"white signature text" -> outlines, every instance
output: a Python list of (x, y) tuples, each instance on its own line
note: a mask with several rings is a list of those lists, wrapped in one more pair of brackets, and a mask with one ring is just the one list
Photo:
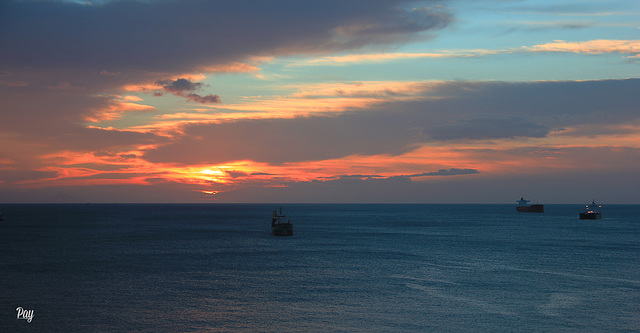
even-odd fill
[(29, 323), (31, 322), (34, 316), (34, 310), (26, 310), (21, 307), (17, 307), (19, 308), (16, 308), (17, 314), (17, 319), (25, 319)]

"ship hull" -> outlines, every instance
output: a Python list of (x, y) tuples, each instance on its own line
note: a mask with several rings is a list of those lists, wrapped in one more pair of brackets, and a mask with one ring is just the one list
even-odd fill
[(272, 234), (278, 236), (288, 236), (293, 235), (293, 225), (290, 223), (280, 223), (272, 225), (271, 230)]
[(600, 219), (602, 218), (602, 214), (599, 212), (593, 212), (589, 213), (581, 213), (579, 214), (579, 218), (583, 220), (591, 220)]
[(544, 211), (544, 205), (538, 204), (533, 204), (535, 205), (527, 206), (517, 206), (516, 209), (517, 212), (539, 213), (543, 213)]

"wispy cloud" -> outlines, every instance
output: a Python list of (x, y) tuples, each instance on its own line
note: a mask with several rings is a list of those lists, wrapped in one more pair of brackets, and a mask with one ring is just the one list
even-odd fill
[(377, 104), (402, 100), (406, 101), (429, 98), (425, 94), (426, 89), (437, 86), (437, 82), (391, 81), (360, 81), (356, 82), (321, 83), (313, 84), (284, 85), (280, 89), (292, 91), (287, 95), (247, 97), (239, 102), (216, 105), (208, 105), (207, 107), (213, 110), (219, 110), (224, 112), (209, 113), (204, 110), (190, 113), (184, 112), (164, 115), (159, 118), (165, 120), (174, 120), (178, 119), (193, 120), (198, 119), (206, 121), (241, 119), (289, 118), (330, 113), (338, 114), (350, 110), (359, 110)]
[(441, 58), (461, 56), (460, 54), (432, 53), (379, 53), (375, 54), (355, 54), (340, 56), (328, 56), (305, 61), (301, 61), (290, 64), (290, 66), (301, 66), (324, 65), (344, 65), (352, 63), (378, 62), (403, 60), (408, 59), (433, 58)]
[(152, 106), (126, 101), (131, 99), (134, 96), (130, 96), (123, 101), (114, 101), (103, 107), (98, 108), (91, 114), (86, 116), (85, 119), (87, 121), (96, 123), (98, 122), (112, 120), (120, 118), (127, 112), (136, 111), (143, 111), (147, 112), (152, 111), (157, 109)]
[(344, 66), (350, 64), (360, 64), (390, 62), (417, 59), (432, 59), (455, 58), (478, 57), (505, 54), (536, 52), (563, 52), (597, 54), (610, 53), (615, 53), (628, 54), (632, 57), (637, 57), (640, 52), (640, 40), (604, 40), (576, 41), (570, 42), (558, 40), (548, 43), (514, 48), (496, 49), (473, 49), (437, 50), (433, 52), (417, 52), (413, 53), (399, 52), (386, 53), (352, 54), (340, 56), (327, 56), (300, 61), (296, 61), (289, 64), (289, 66)]
[(232, 63), (216, 65), (209, 66), (205, 66), (199, 69), (202, 71), (209, 73), (244, 73), (259, 72), (260, 68), (256, 65), (252, 64), (237, 62), (232, 62)]
[(633, 57), (640, 55), (640, 40), (602, 40), (580, 41), (566, 41), (558, 40), (550, 43), (541, 44), (530, 47), (528, 49), (535, 52), (560, 52), (583, 53), (592, 54), (615, 53), (628, 54)]

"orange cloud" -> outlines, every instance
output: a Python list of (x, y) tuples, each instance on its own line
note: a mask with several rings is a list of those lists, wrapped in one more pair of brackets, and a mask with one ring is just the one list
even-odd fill
[(585, 53), (593, 54), (612, 53), (622, 53), (635, 55), (634, 57), (640, 54), (640, 40), (597, 40), (578, 42), (570, 42), (559, 40), (549, 43), (537, 45), (528, 48), (534, 51), (549, 52), (562, 52)]
[(545, 52), (567, 52), (596, 54), (607, 53), (621, 53), (630, 54), (629, 58), (635, 58), (640, 57), (640, 40), (597, 40), (577, 42), (569, 42), (558, 40), (551, 43), (542, 44), (529, 47), (517, 48), (497, 49), (493, 50), (487, 49), (470, 49), (438, 50), (437, 52), (393, 53), (353, 54), (341, 56), (329, 56), (317, 58), (309, 60), (292, 62), (289, 66), (317, 66), (321, 65), (336, 66), (340, 66), (349, 64), (368, 63), (375, 63), (391, 61), (397, 61), (409, 59), (437, 58), (450, 58), (473, 57), (511, 53), (515, 53), (524, 51)]
[(161, 135), (170, 135), (170, 133), (181, 133), (181, 127), (190, 123), (216, 123), (244, 119), (260, 119), (291, 118), (326, 113), (338, 113), (353, 109), (363, 109), (376, 104), (392, 101), (407, 101), (430, 98), (438, 98), (433, 96), (425, 97), (425, 91), (436, 88), (441, 82), (407, 81), (364, 81), (360, 82), (328, 83), (293, 85), (282, 87), (292, 91), (289, 95), (265, 97), (261, 96), (249, 96), (236, 103), (229, 103), (204, 105), (191, 112), (177, 112), (158, 115), (147, 124), (128, 128), (126, 129), (141, 132), (151, 132)]
[(367, 81), (363, 82), (328, 83), (308, 84), (282, 87), (293, 91), (290, 95), (269, 97), (247, 97), (244, 102), (207, 106), (216, 109), (239, 111), (252, 111), (252, 113), (245, 113), (232, 116), (225, 114), (220, 114), (218, 119), (241, 118), (265, 118), (260, 112), (267, 113), (269, 118), (289, 118), (297, 116), (304, 116), (316, 113), (334, 113), (356, 108), (365, 108), (375, 104), (393, 100), (395, 101), (402, 100), (406, 101), (425, 98), (422, 93), (429, 87), (429, 83), (423, 82), (385, 81)]
[(352, 63), (377, 62), (424, 58), (441, 58), (452, 57), (456, 55), (441, 53), (377, 53), (375, 54), (354, 54), (342, 56), (330, 56), (318, 58), (293, 64), (294, 65), (329, 65), (333, 64), (338, 65)]
[(244, 73), (257, 72), (260, 70), (257, 66), (249, 64), (237, 62), (227, 64), (208, 66), (200, 68), (205, 72), (214, 73)]
[[(416, 182), (439, 182), (448, 177), (512, 177), (584, 168), (595, 169), (605, 168), (612, 163), (622, 164), (627, 153), (632, 148), (622, 146), (616, 149), (606, 145), (593, 146), (598, 140), (588, 141), (581, 145), (572, 145), (567, 135), (565, 144), (554, 142), (549, 138), (531, 140), (511, 141), (495, 140), (484, 142), (477, 142), (472, 146), (461, 143), (450, 143), (445, 146), (424, 146), (400, 155), (375, 155), (371, 156), (353, 155), (335, 159), (289, 163), (274, 165), (246, 160), (218, 165), (193, 165), (181, 166), (165, 163), (152, 163), (138, 157), (143, 155), (142, 151), (131, 151), (92, 153), (80, 153), (69, 151), (48, 155), (44, 160), (49, 164), (38, 171), (54, 172), (57, 176), (44, 179), (21, 182), (24, 187), (72, 186), (120, 184), (150, 185), (162, 181), (183, 184), (208, 197), (221, 193), (248, 187), (285, 187), (298, 182), (325, 182), (343, 179), (382, 179), (401, 176)], [(464, 169), (477, 170), (479, 174), (434, 176), (428, 175), (442, 169)], [(599, 151), (605, 159), (590, 159), (590, 151)]]
[(483, 49), (456, 49), (454, 50), (439, 50), (436, 52), (418, 52), (412, 53), (400, 52), (384, 53), (362, 54), (352, 54), (341, 56), (329, 56), (306, 60), (293, 62), (288, 66), (317, 66), (321, 65), (334, 66), (340, 66), (350, 64), (371, 63), (375, 63), (406, 60), (409, 59), (433, 59), (452, 58), (473, 57), (505, 53), (512, 53), (514, 49), (493, 50)]
[[(125, 101), (115, 101), (105, 107), (100, 109), (94, 110), (93, 114), (85, 117), (86, 121), (97, 123), (97, 122), (117, 119), (121, 117), (125, 112), (138, 111), (152, 111), (156, 109), (156, 108), (152, 106)], [(132, 100), (130, 95), (128, 99), (124, 100)]]

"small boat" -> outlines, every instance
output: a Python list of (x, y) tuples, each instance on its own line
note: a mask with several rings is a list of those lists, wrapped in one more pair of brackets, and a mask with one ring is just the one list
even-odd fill
[(521, 199), (517, 201), (520, 205), (516, 206), (516, 211), (519, 212), (541, 213), (545, 212), (544, 211), (544, 205), (540, 204), (527, 205), (530, 200), (525, 200), (522, 196)]
[(586, 206), (586, 210), (585, 211), (580, 213), (579, 216), (580, 219), (600, 219), (602, 218), (602, 214), (599, 210), (600, 207), (601, 209), (601, 205), (597, 205), (594, 200), (593, 200), (591, 204), (587, 204)]
[(288, 220), (285, 221), (286, 218), (283, 212), (281, 207), (279, 214), (275, 209), (273, 212), (271, 226), (271, 231), (273, 235), (280, 236), (288, 236), (293, 235), (293, 227), (292, 223)]

